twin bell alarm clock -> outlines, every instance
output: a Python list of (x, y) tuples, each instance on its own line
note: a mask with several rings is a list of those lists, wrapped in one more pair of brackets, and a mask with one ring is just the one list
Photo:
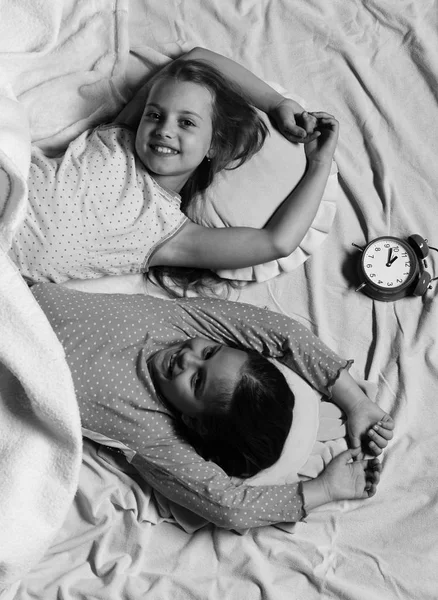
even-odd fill
[(352, 244), (363, 252), (357, 265), (361, 284), (355, 290), (361, 291), (373, 299), (387, 302), (395, 301), (407, 296), (423, 296), (430, 287), (432, 277), (426, 269), (427, 265), (426, 258), (429, 253), (429, 248), (438, 251), (438, 249), (428, 246), (427, 240), (418, 234), (410, 235), (407, 240), (391, 236), (384, 236), (373, 239), (363, 248), (356, 244)]

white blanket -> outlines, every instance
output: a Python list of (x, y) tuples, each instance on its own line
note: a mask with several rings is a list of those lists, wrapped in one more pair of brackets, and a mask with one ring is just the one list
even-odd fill
[(26, 108), (31, 128), (32, 141), (54, 154), (62, 149), (82, 131), (93, 124), (100, 123), (119, 110), (127, 99), (120, 91), (125, 85), (126, 60), (128, 55), (127, 18), (128, 0), (94, 0), (90, 2), (71, 0), (45, 0), (41, 3), (30, 0), (0, 0), (0, 88), (5, 85), (11, 86), (15, 95)]
[(23, 217), (27, 200), (27, 176), (29, 164), (30, 144), (26, 115), (21, 105), (14, 99), (10, 86), (4, 86), (0, 97), (0, 366), (0, 592), (19, 579), (42, 557), (64, 520), (75, 493), (81, 459), (81, 435), (79, 414), (70, 373), (66, 364), (62, 348), (44, 315), (6, 253), (15, 230)]
[(13, 99), (10, 89), (4, 89), (8, 96), (0, 95), (0, 377), (0, 591), (22, 577), (43, 555), (65, 518), (76, 489), (81, 458), (81, 435), (79, 415), (71, 378), (60, 344), (29, 290), (6, 253), (15, 230), (24, 214), (27, 198), (27, 177), (30, 141), (26, 125), (26, 116), (19, 103)]
[(44, 554), (63, 522), (75, 494), (81, 458), (81, 434), (79, 414), (70, 373), (66, 364), (62, 348), (44, 315), (20, 276), (4, 252), (0, 251), (0, 514), (0, 591), (23, 576)]

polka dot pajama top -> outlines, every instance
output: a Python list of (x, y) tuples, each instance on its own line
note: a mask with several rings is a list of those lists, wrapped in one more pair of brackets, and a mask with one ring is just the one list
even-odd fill
[(148, 370), (147, 361), (157, 350), (196, 336), (242, 348), (253, 348), (288, 365), (323, 394), (331, 395), (330, 390), (342, 369), (348, 368), (350, 361), (340, 359), (304, 326), (286, 316), (246, 304), (214, 299), (194, 299), (170, 300), (141, 295), (91, 294), (70, 290), (54, 284), (41, 284), (33, 287), (32, 291), (63, 345), (72, 374), (79, 404), (83, 427), (123, 443), (136, 453), (132, 462), (149, 484), (168, 498), (221, 527), (239, 529), (284, 522), (296, 522), (305, 516), (299, 483), (283, 485), (255, 487), (234, 484), (221, 468), (198, 455), (193, 448), (175, 433), (173, 415), (158, 399)]
[(10, 255), (19, 268), (22, 275), (33, 282), (63, 282), (69, 279), (89, 279), (107, 275), (147, 272), (149, 259), (155, 250), (178, 231), (187, 219), (180, 209), (180, 196), (161, 187), (148, 173), (135, 154), (135, 132), (118, 125), (105, 125), (85, 132), (71, 143), (63, 156), (56, 158), (46, 157), (40, 149), (34, 147), (28, 181), (29, 195), (27, 216), (14, 240)]

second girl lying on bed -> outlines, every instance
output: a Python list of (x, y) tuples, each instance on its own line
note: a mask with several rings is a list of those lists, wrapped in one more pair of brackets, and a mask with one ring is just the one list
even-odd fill
[[(357, 457), (362, 443), (372, 454), (379, 455), (392, 437), (393, 422), (390, 416), (365, 396), (348, 372), (350, 361), (341, 359), (301, 324), (283, 315), (249, 305), (215, 299), (187, 299), (171, 301), (143, 295), (106, 294), (88, 294), (67, 289), (63, 285), (41, 284), (31, 288), (63, 346), (72, 375), (79, 404), (83, 427), (124, 444), (135, 454), (131, 461), (150, 485), (168, 498), (221, 527), (236, 529), (300, 520), (309, 510), (332, 500), (366, 498), (374, 494), (381, 474), (378, 460), (348, 462)], [(252, 487), (246, 484), (236, 485), (228, 475), (251, 475), (273, 463), (279, 456), (290, 426), (293, 402), (282, 374), (267, 361), (267, 357), (278, 359), (339, 405), (347, 415), (347, 427), (352, 448), (333, 460), (318, 478), (298, 484)], [(182, 434), (182, 422), (191, 429), (188, 436)]]
[[(338, 137), (338, 122), (325, 112), (308, 114), (295, 102), (284, 97), (239, 65), (208, 50), (195, 49), (164, 68), (139, 95), (133, 109), (122, 111), (116, 124), (101, 126), (85, 132), (72, 142), (63, 156), (48, 159), (38, 148), (33, 148), (29, 182), (29, 206), (26, 218), (13, 243), (11, 254), (22, 274), (32, 282), (64, 282), (71, 279), (90, 280), (107, 275), (123, 275), (120, 286), (141, 286), (143, 274), (153, 267), (194, 267), (204, 269), (232, 269), (260, 264), (291, 254), (301, 242), (316, 214), (327, 182)], [(303, 178), (262, 229), (246, 227), (206, 228), (187, 219), (182, 210), (196, 194), (208, 187), (218, 171), (242, 164), (261, 148), (266, 135), (266, 127), (250, 103), (270, 115), (288, 140), (305, 142), (307, 169)]]

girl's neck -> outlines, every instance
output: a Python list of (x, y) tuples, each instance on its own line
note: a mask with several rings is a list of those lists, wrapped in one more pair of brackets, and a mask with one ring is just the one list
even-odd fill
[(179, 196), (181, 191), (188, 179), (188, 177), (175, 176), (161, 175), (153, 173), (150, 171), (148, 171), (150, 175), (158, 185), (166, 191), (172, 194), (175, 194)]
[[(180, 199), (180, 191), (182, 188), (184, 184), (180, 186), (173, 186), (168, 185), (168, 182), (164, 182), (162, 177), (158, 176), (154, 174), (150, 174), (151, 178), (155, 181), (156, 184), (166, 192), (174, 196), (178, 196)], [(179, 188), (175, 190), (175, 187)]]

